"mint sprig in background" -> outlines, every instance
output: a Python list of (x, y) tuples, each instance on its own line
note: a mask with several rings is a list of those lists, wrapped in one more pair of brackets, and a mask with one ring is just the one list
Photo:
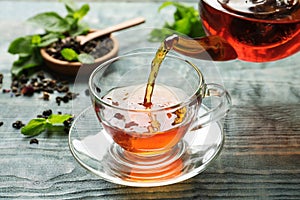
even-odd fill
[(202, 26), (202, 23), (200, 18), (199, 13), (193, 6), (189, 6), (185, 4), (177, 2), (167, 1), (166, 1), (159, 7), (158, 12), (159, 12), (167, 7), (171, 6), (175, 7), (175, 11), (173, 15), (173, 22), (165, 22), (165, 23), (161, 29), (154, 29), (151, 31), (149, 40), (154, 42), (161, 41), (167, 37), (168, 36), (173, 34), (174, 32), (183, 34), (192, 38), (200, 37), (205, 36), (205, 32)]

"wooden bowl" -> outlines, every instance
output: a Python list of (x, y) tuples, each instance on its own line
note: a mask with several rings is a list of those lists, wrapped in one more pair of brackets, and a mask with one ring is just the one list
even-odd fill
[(112, 58), (117, 56), (119, 49), (119, 44), (117, 40), (117, 39), (112, 36), (110, 36), (113, 42), (113, 48), (110, 52), (99, 58), (95, 59), (95, 62), (91, 64), (85, 64), (78, 62), (72, 62), (64, 61), (57, 59), (54, 58), (47, 53), (45, 48), (41, 48), (40, 52), (48, 68), (55, 73), (59, 75), (69, 76), (72, 77), (76, 77), (77, 74), (80, 70), (80, 73), (88, 74), (90, 73), (98, 66), (102, 63)]

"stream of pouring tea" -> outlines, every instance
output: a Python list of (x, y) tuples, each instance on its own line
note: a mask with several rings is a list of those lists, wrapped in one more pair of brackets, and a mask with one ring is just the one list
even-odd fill
[(165, 39), (161, 44), (157, 51), (155, 56), (151, 64), (151, 70), (148, 78), (143, 105), (147, 108), (150, 108), (152, 104), (151, 99), (153, 92), (156, 77), (158, 73), (160, 66), (167, 54), (171, 49), (181, 54), (191, 57), (199, 59), (209, 60), (220, 61), (232, 60), (237, 58), (237, 53), (233, 48), (227, 41), (222, 38), (218, 36), (210, 36), (199, 38), (195, 38), (193, 39), (187, 38), (173, 34)]
[(169, 37), (164, 40), (161, 44), (157, 51), (155, 56), (151, 64), (151, 70), (149, 75), (145, 93), (144, 101), (143, 105), (147, 108), (150, 108), (152, 105), (151, 99), (153, 92), (155, 81), (161, 64), (167, 54), (172, 47), (174, 42), (178, 40), (178, 37), (174, 35), (173, 37)]

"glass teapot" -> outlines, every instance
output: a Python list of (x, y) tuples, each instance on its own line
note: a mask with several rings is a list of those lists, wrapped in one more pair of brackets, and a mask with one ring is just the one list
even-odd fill
[(199, 0), (199, 11), (205, 31), (209, 35), (219, 36), (229, 43), (235, 51), (238, 59), (253, 62), (263, 62), (272, 61), (284, 58), (298, 52), (300, 48), (300, 0), (216, 0)]

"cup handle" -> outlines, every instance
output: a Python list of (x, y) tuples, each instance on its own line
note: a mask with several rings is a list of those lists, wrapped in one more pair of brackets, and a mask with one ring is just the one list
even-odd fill
[(191, 129), (193, 131), (201, 128), (208, 125), (209, 123), (218, 121), (219, 120), (225, 116), (228, 112), (229, 111), (232, 104), (231, 97), (227, 90), (222, 86), (218, 84), (212, 83), (210, 83), (205, 85), (205, 90), (202, 101), (201, 106), (205, 108), (204, 109), (200, 109), (197, 117)]

